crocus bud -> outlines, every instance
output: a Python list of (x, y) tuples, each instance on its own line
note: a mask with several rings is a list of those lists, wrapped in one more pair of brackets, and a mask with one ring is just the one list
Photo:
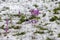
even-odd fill
[(8, 19), (6, 19), (6, 25), (7, 23), (5, 30), (7, 33), (8, 29)]
[(39, 14), (39, 10), (37, 9), (31, 9), (30, 11), (32, 15), (37, 16)]
[(6, 23), (8, 26), (8, 19), (6, 19)]
[(33, 19), (32, 21), (31, 19), (31, 23), (37, 23), (38, 21)]
[(20, 10), (18, 13), (19, 17), (20, 15)]
[(6, 33), (8, 30), (8, 28), (5, 28)]

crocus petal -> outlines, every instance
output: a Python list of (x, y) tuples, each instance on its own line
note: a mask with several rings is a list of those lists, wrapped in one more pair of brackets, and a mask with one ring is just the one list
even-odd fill
[(34, 10), (34, 14), (37, 15), (39, 14), (39, 10)]
[(39, 10), (37, 9), (32, 9), (30, 10), (31, 14), (35, 16), (39, 14)]

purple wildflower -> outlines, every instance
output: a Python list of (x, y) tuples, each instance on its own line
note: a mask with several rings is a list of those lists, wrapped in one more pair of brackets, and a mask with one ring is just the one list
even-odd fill
[(8, 28), (5, 28), (6, 33), (8, 30)]
[(20, 11), (18, 12), (19, 14), (18, 15), (20, 16)]
[(8, 26), (8, 19), (6, 19), (6, 23)]
[(31, 14), (35, 16), (39, 14), (39, 10), (37, 9), (32, 9), (30, 10)]
[(6, 19), (6, 25), (7, 23), (5, 30), (7, 33), (8, 29), (8, 19)]
[(32, 23), (37, 23), (39, 21), (35, 20), (31, 20)]

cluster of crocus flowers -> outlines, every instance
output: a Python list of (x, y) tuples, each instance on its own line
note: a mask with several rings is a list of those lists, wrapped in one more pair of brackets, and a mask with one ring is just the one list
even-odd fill
[[(32, 9), (28, 11), (31, 12), (32, 16), (38, 16), (40, 14), (38, 9)], [(34, 24), (38, 22), (38, 20), (33, 19), (28, 22), (30, 23), (34, 23)]]
[(10, 20), (6, 19), (6, 27), (5, 30), (7, 34), (8, 28), (8, 21)]
[(39, 10), (37, 9), (31, 9), (30, 11), (32, 15), (36, 16), (39, 15)]
[[(30, 11), (33, 17), (34, 16), (38, 16), (40, 14), (38, 9), (31, 9)], [(31, 19), (31, 23), (37, 23), (37, 20), (33, 19), (32, 21)]]

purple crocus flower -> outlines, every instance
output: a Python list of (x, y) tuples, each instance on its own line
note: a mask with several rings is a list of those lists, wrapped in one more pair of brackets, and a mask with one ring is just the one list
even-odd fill
[(8, 29), (8, 21), (10, 20), (6, 19), (6, 25), (7, 23), (5, 30), (7, 33)]
[(6, 33), (8, 30), (8, 28), (5, 28)]
[(19, 10), (18, 15), (20, 18), (20, 12)]
[(8, 26), (8, 19), (6, 19), (6, 23)]
[(18, 13), (19, 17), (20, 15), (20, 10)]
[(30, 10), (31, 14), (35, 16), (39, 14), (39, 10), (37, 9), (32, 9)]
[(32, 19), (34, 20), (31, 20), (32, 23), (37, 23), (39, 21)]

